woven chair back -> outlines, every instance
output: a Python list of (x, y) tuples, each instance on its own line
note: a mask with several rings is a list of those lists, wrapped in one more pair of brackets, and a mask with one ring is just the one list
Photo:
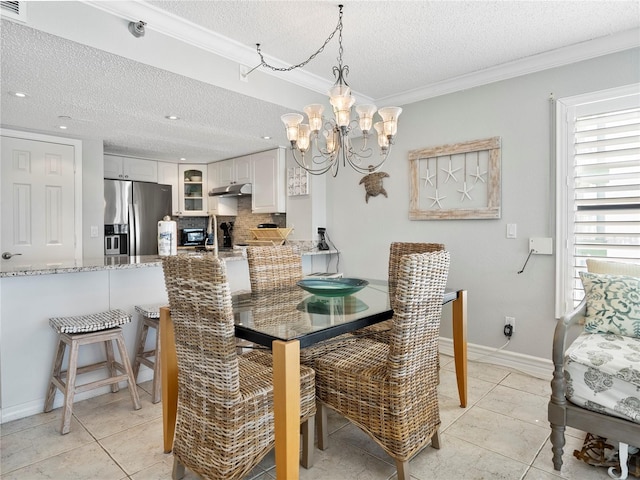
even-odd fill
[[(437, 251), (430, 253), (403, 255), (398, 269), (398, 283), (396, 289), (396, 307), (389, 336), (389, 354), (387, 367), (390, 379), (404, 383), (419, 379), (421, 383), (437, 382), (438, 342), (443, 296), (447, 280), (450, 261), (450, 254), (446, 251)], [(434, 378), (424, 379), (425, 371)]]
[(264, 291), (285, 288), (293, 286), (303, 277), (302, 268), (302, 262), (300, 254), (295, 252), (292, 246), (283, 245), (281, 246), (251, 246), (247, 248), (247, 256), (251, 288), (252, 292), (257, 293)]
[(230, 288), (227, 281), (226, 268), (224, 261), (212, 255), (194, 256), (179, 255), (164, 257), (163, 264), (165, 281), (175, 333), (176, 352), (178, 363), (180, 395), (195, 396), (191, 400), (197, 402), (196, 398), (202, 394), (199, 390), (202, 386), (211, 385), (206, 390), (211, 400), (226, 403), (238, 400), (240, 395), (239, 382), (239, 372), (234, 329), (234, 322)]
[(404, 242), (393, 242), (390, 246), (389, 262), (388, 267), (388, 281), (391, 306), (395, 310), (394, 305), (395, 295), (398, 282), (398, 273), (401, 259), (403, 255), (441, 251), (445, 249), (445, 244), (436, 243)]

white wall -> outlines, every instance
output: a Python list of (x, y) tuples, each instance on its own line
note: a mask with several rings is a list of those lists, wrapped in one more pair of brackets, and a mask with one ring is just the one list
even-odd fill
[[(528, 237), (554, 237), (554, 166), (552, 154), (551, 92), (557, 98), (629, 84), (640, 81), (640, 49), (634, 49), (403, 106), (396, 143), (384, 170), (391, 176), (383, 181), (390, 198), (373, 197), (366, 204), (364, 188), (358, 184), (362, 176), (344, 168), (336, 178), (327, 180), (328, 229), (335, 244), (341, 252), (341, 269), (345, 274), (386, 279), (389, 244), (393, 241), (424, 241), (444, 243), (452, 255), (449, 286), (468, 289), (468, 339), (470, 343), (496, 348), (506, 342), (502, 332), (505, 314), (516, 318), (515, 333), (506, 351), (549, 359), (554, 326), (554, 284), (555, 256), (534, 256), (529, 262), (524, 273), (517, 275), (528, 254)], [(408, 219), (409, 191), (409, 150), (485, 138), (494, 136), (502, 137), (502, 217), (498, 220), (446, 220), (412, 221)], [(506, 223), (517, 223), (518, 239), (506, 239)], [(452, 337), (447, 311), (442, 324), (442, 336)]]
[[(83, 210), (82, 214), (83, 218), (82, 238), (83, 244), (83, 258), (95, 258), (104, 256), (104, 189), (103, 144), (102, 140), (82, 139), (83, 145), (83, 179), (82, 188)], [(98, 227), (98, 237), (91, 237), (91, 226)]]

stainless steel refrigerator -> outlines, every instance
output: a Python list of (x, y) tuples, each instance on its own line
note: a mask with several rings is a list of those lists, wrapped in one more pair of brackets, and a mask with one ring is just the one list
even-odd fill
[[(172, 212), (172, 186), (143, 182), (127, 181), (104, 179), (104, 188), (105, 206), (104, 210), (105, 224), (105, 254), (127, 254), (131, 256), (158, 254), (157, 233), (157, 223)], [(118, 247), (109, 249), (111, 239), (118, 242)]]

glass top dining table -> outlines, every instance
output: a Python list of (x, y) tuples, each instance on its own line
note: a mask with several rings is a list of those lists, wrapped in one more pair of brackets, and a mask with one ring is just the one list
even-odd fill
[[(299, 383), (300, 349), (337, 336), (392, 318), (393, 312), (390, 308), (387, 281), (369, 280), (366, 286), (353, 294), (344, 296), (323, 296), (310, 293), (297, 286), (263, 293), (240, 293), (232, 296), (236, 337), (270, 348), (273, 354), (276, 473), (277, 479), (299, 479), (299, 432), (300, 396)], [(160, 339), (164, 441), (164, 451), (169, 452), (172, 447), (177, 407), (177, 364), (175, 356), (175, 345), (169, 307), (162, 307), (160, 311)], [(443, 299), (443, 304), (453, 302), (454, 352), (461, 406), (466, 408), (466, 290), (447, 290)]]

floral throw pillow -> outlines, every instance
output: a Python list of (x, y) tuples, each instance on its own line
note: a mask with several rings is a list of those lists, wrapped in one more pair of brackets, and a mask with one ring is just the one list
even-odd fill
[(580, 276), (584, 287), (587, 305), (585, 320), (585, 331), (592, 333), (614, 333), (619, 335), (640, 338), (640, 278), (622, 275), (611, 275), (580, 272)]

